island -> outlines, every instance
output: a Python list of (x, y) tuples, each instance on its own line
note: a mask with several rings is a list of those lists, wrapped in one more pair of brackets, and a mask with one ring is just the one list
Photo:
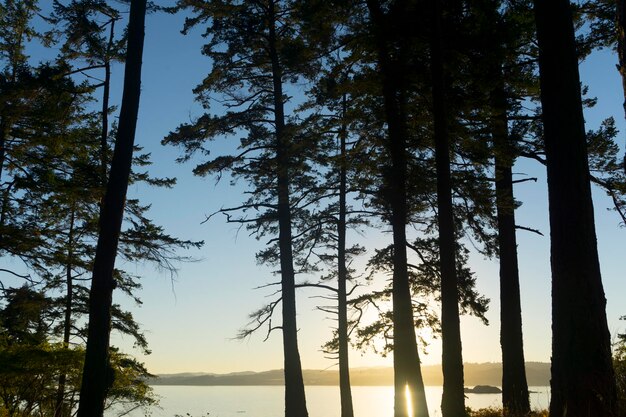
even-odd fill
[(487, 385), (477, 385), (473, 388), (464, 388), (464, 392), (466, 393), (485, 394), (498, 394), (502, 393), (502, 391), (499, 387)]

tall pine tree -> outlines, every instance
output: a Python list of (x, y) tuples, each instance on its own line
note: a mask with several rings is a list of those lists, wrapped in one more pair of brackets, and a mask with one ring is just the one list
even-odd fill
[(602, 284), (596, 239), (578, 65), (571, 6), (569, 0), (534, 0), (539, 54), (542, 112), (548, 181), (550, 221), (552, 282), (552, 366), (550, 415), (571, 417), (616, 416), (616, 388), (611, 359), (611, 346), (605, 311), (606, 301)]

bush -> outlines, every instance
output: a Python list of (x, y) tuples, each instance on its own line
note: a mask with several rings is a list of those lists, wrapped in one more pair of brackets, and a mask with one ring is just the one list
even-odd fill
[[(468, 417), (503, 417), (503, 408), (490, 407), (488, 408), (484, 408), (476, 410), (472, 410), (469, 408), (467, 408), (467, 413)], [(548, 417), (548, 410), (535, 410), (530, 413), (527, 417)]]
[(470, 417), (503, 417), (503, 411), (501, 408), (489, 407), (490, 408), (485, 408), (474, 410), (467, 408), (467, 415)]

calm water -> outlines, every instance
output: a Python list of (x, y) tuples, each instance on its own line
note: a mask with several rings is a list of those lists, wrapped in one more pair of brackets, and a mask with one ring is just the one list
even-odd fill
[[(221, 417), (281, 417), (283, 413), (283, 402), (284, 388), (279, 386), (154, 386), (154, 390), (161, 398), (160, 409), (156, 408), (149, 411), (136, 411), (127, 415), (131, 417), (142, 417), (146, 415), (153, 417), (173, 417), (177, 415), (188, 417), (187, 413), (194, 417)], [(393, 389), (389, 386), (357, 386), (352, 388), (355, 413), (355, 417), (392, 417), (393, 405)], [(339, 417), (339, 388), (334, 386), (311, 386), (306, 388), (307, 402), (310, 417)], [(475, 409), (493, 406), (500, 406), (500, 394), (467, 394), (466, 405)], [(426, 393), (431, 417), (441, 416), (439, 405), (443, 387), (427, 386)], [(535, 393), (531, 394), (531, 407), (545, 409), (549, 404), (549, 387), (530, 387)], [(106, 414), (113, 417), (114, 413)]]

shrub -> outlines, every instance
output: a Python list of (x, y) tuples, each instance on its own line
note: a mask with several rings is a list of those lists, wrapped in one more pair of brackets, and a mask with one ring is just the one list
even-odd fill
[[(476, 410), (472, 410), (469, 408), (467, 408), (467, 413), (468, 417), (503, 417), (503, 408), (490, 407), (488, 408), (484, 408)], [(527, 417), (548, 417), (548, 410), (535, 410), (530, 413)]]

